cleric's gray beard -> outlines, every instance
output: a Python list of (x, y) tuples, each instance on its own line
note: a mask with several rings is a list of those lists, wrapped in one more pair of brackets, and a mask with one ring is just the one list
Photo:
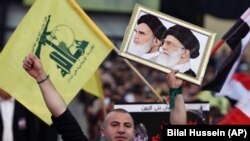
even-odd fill
[(136, 55), (140, 55), (148, 53), (150, 51), (152, 43), (151, 45), (151, 42), (153, 41), (150, 41), (144, 44), (135, 44), (134, 41), (130, 41), (132, 42), (130, 43), (128, 52), (132, 53)]
[(177, 50), (179, 51), (172, 52), (167, 54), (162, 52), (161, 53), (157, 58), (156, 61), (156, 63), (160, 63), (159, 64), (164, 66), (167, 67), (172, 68), (180, 61), (182, 52), (182, 49)]

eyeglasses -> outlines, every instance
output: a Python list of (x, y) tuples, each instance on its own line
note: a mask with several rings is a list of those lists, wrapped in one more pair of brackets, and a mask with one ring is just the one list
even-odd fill
[(180, 45), (177, 45), (170, 41), (166, 40), (162, 40), (161, 45), (162, 47), (164, 44), (171, 48), (174, 48), (179, 49), (177, 48), (185, 49), (184, 46)]

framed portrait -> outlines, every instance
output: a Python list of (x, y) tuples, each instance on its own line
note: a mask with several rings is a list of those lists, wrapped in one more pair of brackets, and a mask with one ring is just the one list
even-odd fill
[(172, 70), (178, 70), (177, 77), (181, 78), (197, 85), (201, 85), (209, 59), (213, 44), (215, 39), (216, 33), (209, 31), (206, 29), (157, 11), (150, 9), (139, 4), (136, 4), (133, 11), (132, 15), (127, 28), (120, 48), (119, 56), (145, 65), (156, 69), (163, 72), (168, 73)]
[[(114, 105), (114, 109), (121, 108), (126, 110), (130, 113), (134, 120), (136, 137), (144, 138), (145, 140), (152, 141), (159, 140), (163, 140), (164, 136), (162, 136), (162, 132), (164, 132), (162, 128), (162, 126), (166, 126), (170, 124), (170, 112), (169, 105), (165, 104), (153, 103), (129, 103), (121, 104), (123, 103), (119, 103)], [(210, 106), (208, 102), (203, 102), (205, 103), (185, 103), (186, 108), (187, 112), (187, 125), (209, 125), (209, 116)]]

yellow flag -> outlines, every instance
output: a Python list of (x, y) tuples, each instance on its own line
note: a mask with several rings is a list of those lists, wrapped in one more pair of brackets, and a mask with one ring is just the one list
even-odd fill
[(17, 28), (14, 32), (1, 53), (0, 58), (0, 79), (1, 77), (0, 86), (31, 111), (48, 124), (52, 124), (50, 116), (51, 115), (47, 109), (36, 81), (28, 75), (22, 67), (23, 60), (26, 55), (32, 52), (41, 59), (45, 70), (50, 76), (50, 78), (53, 83), (66, 102), (67, 104), (74, 98), (77, 93), (95, 72), (99, 66), (113, 48), (114, 46), (111, 41), (107, 38), (95, 24), (77, 4), (74, 0), (36, 0)]
[(94, 75), (91, 76), (87, 83), (86, 82), (83, 88), (83, 89), (91, 94), (95, 95), (96, 96), (101, 99), (105, 98), (104, 97), (103, 93), (101, 80), (99, 74), (99, 73), (97, 70)]

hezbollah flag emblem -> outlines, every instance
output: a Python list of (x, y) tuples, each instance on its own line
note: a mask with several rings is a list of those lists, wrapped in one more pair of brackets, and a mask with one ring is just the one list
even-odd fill
[(1, 77), (0, 87), (13, 96), (17, 100), (48, 124), (51, 123), (50, 115), (51, 115), (47, 109), (36, 81), (27, 74), (22, 67), (22, 61), (26, 55), (32, 52), (41, 59), (45, 70), (51, 77), (50, 78), (59, 92), (67, 103), (71, 101), (79, 91), (94, 74), (99, 66), (114, 47), (112, 43), (101, 31), (77, 4), (74, 0), (36, 0), (17, 28), (14, 32), (1, 53), (0, 58), (0, 79)]

